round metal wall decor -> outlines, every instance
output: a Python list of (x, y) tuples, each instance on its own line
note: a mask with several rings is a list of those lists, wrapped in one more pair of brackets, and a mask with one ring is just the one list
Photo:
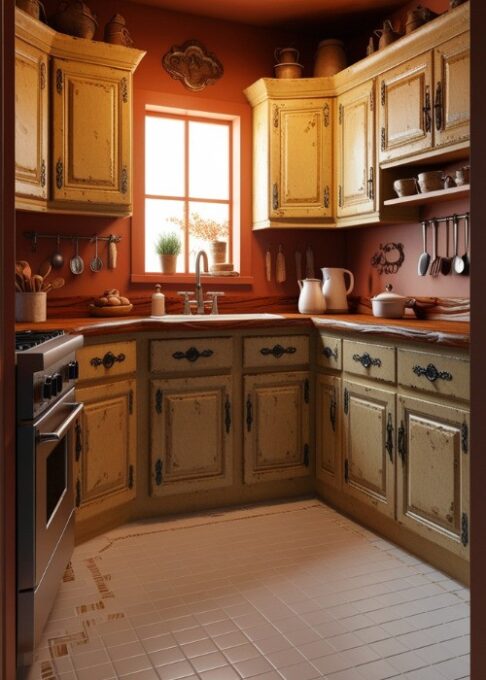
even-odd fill
[(403, 263), (405, 258), (403, 243), (397, 243), (389, 242), (384, 244), (380, 244), (379, 249), (373, 256), (371, 259), (371, 265), (378, 270), (378, 274), (395, 274), (399, 270)]
[(224, 70), (223, 66), (216, 56), (208, 51), (203, 44), (196, 40), (192, 39), (179, 46), (174, 45), (169, 50), (162, 58), (162, 65), (172, 78), (181, 81), (186, 88), (192, 91), (201, 91), (208, 85), (213, 84), (223, 75)]

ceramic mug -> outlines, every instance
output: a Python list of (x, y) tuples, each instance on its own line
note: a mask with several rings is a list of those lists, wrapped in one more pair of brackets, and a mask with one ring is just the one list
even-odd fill
[(419, 191), (417, 179), (415, 177), (411, 178), (405, 178), (394, 180), (393, 187), (398, 197), (414, 195)]

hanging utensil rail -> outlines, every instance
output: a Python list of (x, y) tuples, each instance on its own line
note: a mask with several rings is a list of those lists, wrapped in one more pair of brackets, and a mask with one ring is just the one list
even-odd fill
[(97, 235), (89, 236), (76, 234), (48, 233), (40, 233), (36, 231), (25, 231), (23, 235), (26, 238), (32, 241), (32, 252), (36, 252), (38, 239), (44, 238), (49, 239), (73, 241), (78, 240), (84, 240), (89, 242), (94, 244), (96, 237), (98, 241), (105, 241), (111, 243), (119, 243), (123, 237), (113, 234), (106, 236), (95, 236)]
[(443, 223), (449, 220), (453, 220), (455, 218), (459, 220), (464, 220), (462, 219), (470, 218), (470, 212), (465, 212), (467, 213), (457, 214), (429, 219), (424, 221), (428, 222), (427, 223), (431, 224), (435, 222), (439, 223)]

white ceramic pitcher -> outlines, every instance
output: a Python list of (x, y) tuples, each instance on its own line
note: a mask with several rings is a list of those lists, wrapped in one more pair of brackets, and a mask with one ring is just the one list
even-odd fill
[(309, 279), (299, 280), (298, 283), (301, 290), (298, 302), (298, 311), (303, 314), (320, 314), (324, 313), (326, 306), (325, 298), (321, 289), (321, 283), (319, 279), (307, 278)]
[[(324, 295), (327, 309), (328, 312), (348, 312), (347, 295), (352, 292), (354, 285), (354, 275), (349, 270), (341, 268), (322, 268), (323, 280), (323, 286), (322, 291)], [(346, 273), (349, 277), (350, 281), (348, 288), (345, 287), (345, 278)]]

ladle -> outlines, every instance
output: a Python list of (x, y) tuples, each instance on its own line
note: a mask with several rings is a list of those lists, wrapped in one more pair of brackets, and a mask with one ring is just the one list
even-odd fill
[(63, 267), (64, 262), (64, 258), (61, 252), (60, 251), (60, 237), (58, 234), (57, 239), (57, 248), (56, 252), (52, 255), (51, 260), (51, 264), (54, 269), (59, 269)]
[(102, 268), (103, 267), (103, 263), (101, 259), (98, 255), (98, 238), (99, 237), (95, 236), (95, 255), (91, 261), (90, 263), (90, 267), (91, 271), (95, 272), (99, 272)]
[(458, 255), (458, 219), (457, 215), (453, 215), (453, 243), (454, 255), (452, 263), (452, 268), (455, 274), (462, 274), (464, 270), (465, 264), (463, 258)]
[(73, 274), (78, 275), (82, 274), (84, 270), (84, 262), (79, 253), (79, 239), (75, 239), (75, 252), (74, 256), (70, 259), (70, 269)]
[(427, 272), (429, 266), (430, 260), (430, 256), (427, 250), (427, 223), (424, 219), (422, 222), (423, 247), (423, 251), (419, 257), (418, 264), (418, 274), (421, 276), (425, 276)]

